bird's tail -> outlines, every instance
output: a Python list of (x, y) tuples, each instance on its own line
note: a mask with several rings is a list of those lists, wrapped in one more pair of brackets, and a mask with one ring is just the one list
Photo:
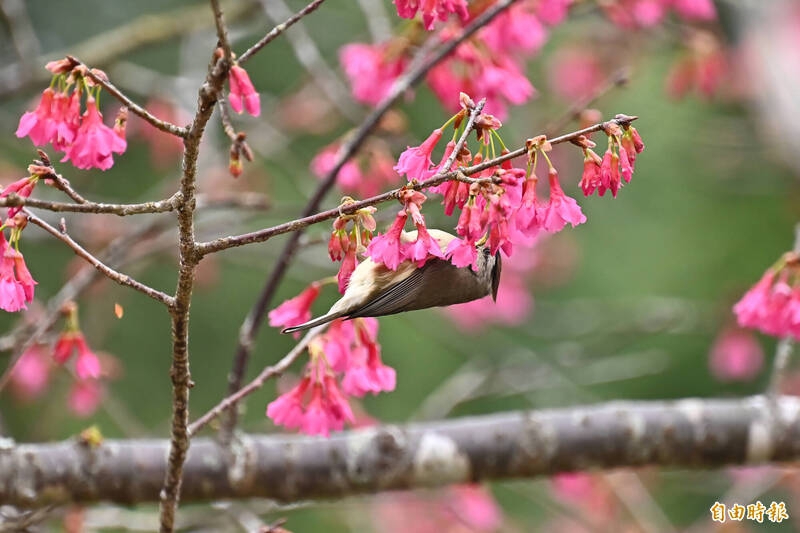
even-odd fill
[(319, 325), (325, 324), (343, 316), (344, 312), (337, 312), (331, 311), (326, 314), (299, 325), (283, 329), (280, 333), (286, 334), (309, 329)]

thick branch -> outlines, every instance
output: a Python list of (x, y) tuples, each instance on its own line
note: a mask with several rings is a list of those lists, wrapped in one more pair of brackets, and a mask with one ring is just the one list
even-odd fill
[[(577, 470), (655, 465), (695, 469), (734, 465), (800, 460), (800, 398), (780, 397), (777, 414), (771, 411), (771, 404), (764, 396), (729, 400), (690, 399), (671, 402), (614, 402), (593, 406), (490, 415), (407, 426), (386, 426), (344, 433), (328, 439), (293, 436), (242, 436), (236, 464), (229, 468), (227, 450), (210, 439), (195, 439), (186, 464), (183, 501), (262, 497), (290, 501), (495, 479), (524, 478)], [(60, 443), (18, 445), (0, 449), (0, 502), (21, 506), (39, 506), (52, 503), (112, 501), (125, 504), (157, 501), (168, 442), (163, 440), (106, 441), (95, 449), (71, 439)], [(770, 425), (771, 416), (778, 415), (783, 423)]]
[(113, 214), (119, 216), (125, 216), (139, 214), (149, 214), (166, 212), (175, 210), (175, 197), (162, 200), (133, 204), (118, 204), (89, 202), (81, 203), (57, 202), (21, 197), (13, 192), (6, 197), (0, 198), (0, 207), (13, 207), (22, 206), (42, 209), (55, 212), (73, 212), (80, 213)]
[[(493, 159), (487, 160), (477, 165), (462, 168), (456, 171), (440, 173), (423, 182), (416, 182), (367, 199), (350, 203), (346, 205), (318, 213), (268, 228), (235, 236), (221, 238), (198, 244), (198, 251), (203, 255), (216, 252), (230, 248), (264, 241), (281, 234), (300, 230), (310, 225), (329, 220), (344, 214), (351, 214), (362, 208), (375, 205), (396, 199), (401, 191), (407, 189), (421, 190), (429, 188), (450, 180), (463, 180), (463, 176), (469, 176), (512, 159), (526, 154), (527, 148), (523, 147)], [(550, 139), (552, 145), (573, 141), (582, 136), (605, 129), (609, 123), (628, 124), (637, 118), (624, 115), (618, 115), (615, 119), (601, 123), (576, 131)]]

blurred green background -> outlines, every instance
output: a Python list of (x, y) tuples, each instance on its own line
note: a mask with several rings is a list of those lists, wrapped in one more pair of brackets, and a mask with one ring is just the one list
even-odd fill
[[(509, 146), (518, 146), (564, 112), (569, 104), (550, 91), (546, 74), (560, 46), (588, 38), (612, 50), (618, 64), (633, 67), (629, 84), (606, 95), (593, 105), (607, 117), (620, 113), (640, 115), (636, 125), (648, 146), (637, 162), (633, 180), (616, 199), (578, 196), (581, 156), (573, 146), (559, 146), (554, 151), (567, 192), (577, 197), (589, 221), (560, 233), (540, 247), (542, 267), (529, 277), (536, 308), (520, 327), (492, 325), (476, 336), (461, 331), (439, 310), (428, 310), (379, 320), (384, 361), (398, 370), (397, 391), (363, 399), (363, 408), (372, 416), (385, 422), (599, 402), (612, 399), (640, 400), (684, 397), (742, 396), (764, 390), (775, 342), (759, 337), (768, 359), (758, 376), (747, 382), (721, 383), (709, 373), (708, 351), (718, 332), (732, 321), (731, 306), (793, 242), (793, 226), (799, 216), (797, 173), (776, 159), (749, 98), (734, 98), (723, 88), (715, 99), (691, 95), (676, 101), (665, 96), (665, 77), (681, 52), (678, 29), (668, 26), (651, 33), (622, 36), (590, 6), (581, 5), (573, 19), (554, 29), (545, 50), (530, 64), (529, 75), (541, 96), (511, 114), (501, 133)], [(170, 412), (170, 346), (168, 313), (147, 298), (102, 279), (79, 299), (82, 326), (92, 347), (113, 354), (121, 368), (99, 410), (86, 420), (67, 412), (64, 399), (72, 377), (54, 370), (48, 393), (32, 402), (19, 402), (6, 391), (0, 398), (2, 431), (20, 441), (64, 439), (95, 423), (108, 438), (139, 434), (166, 437)], [(261, 119), (234, 117), (237, 127), (248, 132), (257, 157), (238, 181), (224, 175), (228, 151), (215, 118), (204, 149), (200, 192), (209, 194), (251, 189), (269, 196), (273, 208), (260, 213), (215, 210), (202, 215), (198, 232), (202, 239), (265, 227), (296, 217), (317, 183), (307, 167), (314, 154), (353, 126), (332, 111), (317, 126), (320, 132), (296, 131), (285, 126), (287, 98), (309, 86), (309, 75), (298, 63), (286, 38), (278, 39), (246, 65), (265, 104)], [(231, 250), (204, 262), (191, 313), (192, 419), (203, 413), (223, 396), (240, 326), (286, 238), (282, 236), (263, 244)], [(147, 101), (150, 89), (190, 110), (216, 38), (208, 28), (126, 51), (122, 57), (99, 66), (138, 101)], [(77, 10), (71, 2), (32, 0), (25, 3), (44, 54), (48, 59), (145, 14), (164, 16), (188, 5), (212, 21), (204, 3), (177, 1), (108, 2), (83, 0)], [(55, 167), (87, 197), (99, 200), (129, 202), (167, 197), (177, 187), (179, 160), (155, 167), (147, 144), (132, 132), (128, 150), (109, 171), (79, 171), (64, 163)], [(708, 508), (733, 482), (726, 473), (647, 471), (647, 486), (676, 530), (708, 516)], [(0, 93), (0, 172), (6, 182), (23, 176), (34, 151), (29, 140), (13, 136), (19, 118), (47, 82)], [(346, 42), (370, 40), (357, 2), (328, 2), (304, 23), (330, 65), (340, 73), (335, 51)], [(25, 231), (22, 246), (42, 303), (53, 297), (75, 267), (71, 252), (32, 226)], [(508, 515), (507, 529), (528, 531), (564, 509), (549, 502), (547, 481), (496, 483), (492, 488)], [(324, 247), (329, 225), (310, 228), (308, 244), (290, 270), (272, 306), (298, 293), (309, 281), (336, 273)], [(123, 270), (169, 293), (175, 285), (175, 236), (170, 232), (147, 244)], [(267, 516), (288, 516), (291, 531), (359, 531), (351, 516), (370, 502), (360, 499)], [(448, 118), (428, 89), (421, 87), (399, 108), (410, 124), (407, 133), (386, 137), (398, 153), (408, 144), (415, 144)], [(64, 216), (71, 234), (96, 252), (111, 235), (147, 222), (144, 217)], [(235, 49), (241, 52), (272, 26), (258, 6), (239, 3), (246, 15), (231, 23)], [(258, 338), (247, 376), (282, 357), (294, 341), (266, 325)], [(276, 393), (272, 382), (249, 399), (241, 427), (252, 432), (276, 431), (263, 412)], [(450, 378), (472, 373), (487, 376), (483, 392), (458, 402), (449, 394), (460, 391)], [(730, 4), (722, 4), (723, 32), (735, 46), (739, 41)], [(452, 230), (455, 221), (438, 214), (437, 201), (426, 205), (430, 225)], [(9, 34), (0, 33), (0, 55), (5, 66), (18, 62)], [(330, 287), (313, 309), (322, 312), (337, 296)], [(5, 314), (0, 331), (12, 329), (19, 317)], [(787, 499), (786, 489), (779, 488), (760, 499)], [(325, 208), (334, 207), (342, 193), (334, 192), (326, 199)], [(380, 221), (387, 222), (395, 207), (385, 206)], [(123, 305), (124, 317), (114, 317), (114, 303)], [(388, 3), (389, 23), (400, 25)], [(58, 198), (54, 191), (42, 191), (41, 197)]]

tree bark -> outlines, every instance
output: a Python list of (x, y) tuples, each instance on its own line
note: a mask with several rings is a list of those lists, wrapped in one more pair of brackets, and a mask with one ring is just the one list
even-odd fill
[[(234, 443), (233, 454), (209, 438), (194, 438), (184, 470), (182, 502), (259, 497), (287, 502), (311, 498), (334, 498), (355, 494), (485, 480), (532, 477), (576, 470), (654, 465), (684, 468), (711, 468), (726, 465), (793, 461), (800, 459), (800, 398), (782, 396), (775, 401), (761, 396), (738, 399), (689, 399), (670, 402), (614, 402), (593, 406), (495, 414), (404, 426), (382, 426), (337, 434), (329, 439), (278, 435), (244, 435)], [(74, 502), (90, 503), (105, 501), (127, 504), (157, 501), (164, 476), (169, 444), (167, 440), (107, 440), (95, 447), (74, 439), (55, 443), (21, 444), (0, 441), (0, 503), (27, 507)]]

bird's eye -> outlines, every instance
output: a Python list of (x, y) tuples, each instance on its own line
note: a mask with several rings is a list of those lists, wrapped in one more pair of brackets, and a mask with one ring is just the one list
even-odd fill
[(484, 247), (483, 249), (483, 253), (485, 257), (489, 257), (491, 253), (490, 248), (488, 247)]

